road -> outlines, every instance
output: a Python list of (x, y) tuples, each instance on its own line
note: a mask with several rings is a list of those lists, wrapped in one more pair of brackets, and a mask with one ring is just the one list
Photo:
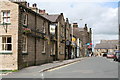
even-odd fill
[(91, 57), (84, 60), (70, 65), (63, 67), (63, 66), (60, 68), (51, 70), (42, 74), (45, 78), (118, 78), (118, 63), (113, 61), (112, 59), (108, 59), (101, 57), (93, 57), (91, 58)]
[(28, 69), (30, 69), (30, 68), (25, 69), (22, 72), (22, 70), (19, 72), (18, 72), (8, 75), (2, 77), (7, 78), (118, 78), (118, 62), (113, 61), (112, 59), (108, 59), (103, 57), (88, 57), (90, 58), (85, 58), (85, 59), (74, 63), (59, 67), (45, 72), (41, 72), (40, 74), (39, 70), (40, 72), (39, 68), (33, 68), (31, 67), (31, 70), (28, 71)]

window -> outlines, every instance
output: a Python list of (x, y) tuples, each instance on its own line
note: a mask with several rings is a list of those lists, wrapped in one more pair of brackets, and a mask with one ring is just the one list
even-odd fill
[(55, 55), (55, 44), (53, 44), (51, 48), (51, 55)]
[(0, 45), (0, 51), (12, 51), (12, 40), (11, 36), (0, 36), (0, 43), (1, 47)]
[(27, 53), (27, 36), (23, 36), (22, 48), (22, 52), (25, 53)]
[(43, 27), (43, 33), (45, 33), (45, 27)]
[(45, 53), (45, 42), (46, 41), (42, 40), (42, 53)]
[(43, 21), (43, 27), (42, 25), (43, 29), (43, 33), (45, 33), (45, 29), (46, 25), (45, 26), (45, 21)]
[(1, 14), (1, 19), (2, 17), (1, 21), (2, 19), (1, 23), (10, 23), (10, 11), (2, 11)]
[(65, 30), (63, 25), (62, 30), (63, 28), (62, 32), (63, 38), (64, 36), (64, 30)]
[(69, 38), (68, 29), (66, 31), (66, 38), (68, 39)]
[(27, 27), (28, 19), (28, 14), (24, 14), (23, 17), (23, 25), (26, 25)]
[(0, 23), (2, 23), (1, 19), (2, 21), (2, 19), (1, 15), (2, 17), (2, 12), (0, 10)]

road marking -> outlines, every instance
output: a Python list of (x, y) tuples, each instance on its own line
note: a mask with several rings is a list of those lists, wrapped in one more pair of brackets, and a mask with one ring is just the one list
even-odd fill
[(67, 64), (63, 66), (62, 66), (52, 69), (48, 70), (48, 72), (60, 69), (61, 68), (66, 67), (73, 64), (80, 62), (78, 61), (68, 64)]
[(9, 72), (7, 73), (0, 73), (0, 77), (1, 75), (4, 76), (2, 75), (7, 75), (13, 72)]
[(114, 59), (107, 59), (108, 61), (113, 63), (117, 63), (119, 62), (112, 60)]

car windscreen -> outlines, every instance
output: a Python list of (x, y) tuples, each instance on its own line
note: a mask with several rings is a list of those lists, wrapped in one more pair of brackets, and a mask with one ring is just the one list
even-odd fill
[(107, 53), (110, 55), (112, 55), (112, 53)]
[(120, 57), (120, 53), (116, 53), (119, 55)]

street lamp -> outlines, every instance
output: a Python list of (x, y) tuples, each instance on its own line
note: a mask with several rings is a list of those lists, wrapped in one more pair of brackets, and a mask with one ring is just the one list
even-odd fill
[(6, 34), (7, 33), (7, 29), (8, 25), (7, 23), (3, 22), (3, 26), (5, 30)]
[[(73, 33), (74, 26), (73, 28), (74, 23), (78, 23), (77, 22), (75, 19), (73, 23), (73, 20), (71, 26), (72, 32), (71, 30), (72, 36), (71, 35), (72, 41), (72, 43), (70, 43), (74, 46), (75, 46), (74, 41), (74, 31)], [(76, 49), (72, 48), (72, 50), (71, 54), (72, 52), (71, 57), (75, 58), (73, 57), (75, 57), (75, 53), (74, 50)], [(78, 19), (81, 20), (83, 19)], [(77, 25), (78, 27), (78, 24)], [(77, 40), (77, 39), (76, 38), (76, 40)], [(77, 45), (77, 47), (78, 47), (78, 46)], [(76, 54), (77, 54), (77, 53), (76, 52)]]

